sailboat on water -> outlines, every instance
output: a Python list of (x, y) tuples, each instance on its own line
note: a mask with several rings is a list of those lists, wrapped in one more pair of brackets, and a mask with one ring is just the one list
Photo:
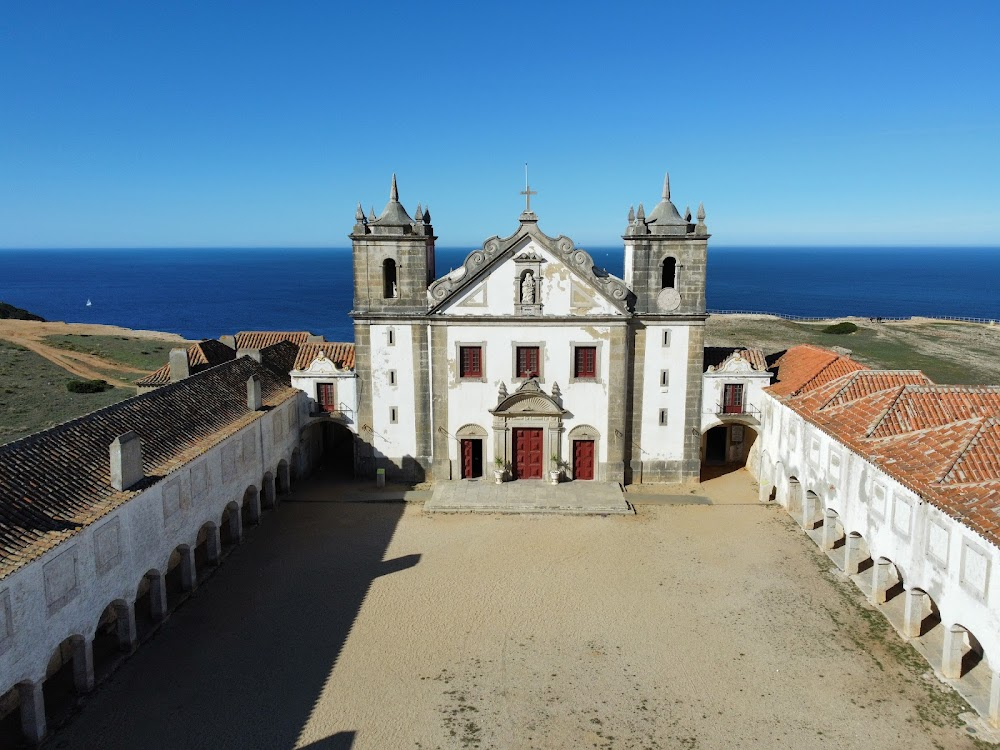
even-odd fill
[(88, 307), (92, 306), (92, 303), (90, 299), (88, 297), (86, 304), (87, 308)]

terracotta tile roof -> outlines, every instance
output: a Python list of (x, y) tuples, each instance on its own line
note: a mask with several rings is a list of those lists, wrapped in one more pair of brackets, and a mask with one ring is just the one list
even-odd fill
[(262, 349), (280, 342), (287, 341), (299, 345), (307, 343), (312, 336), (309, 332), (287, 332), (265, 331), (241, 331), (235, 335), (236, 349)]
[[(191, 374), (198, 372), (221, 363), (235, 359), (236, 351), (216, 340), (208, 339), (192, 345), (187, 349), (189, 370)], [(152, 373), (136, 381), (135, 385), (143, 387), (157, 387), (171, 383), (169, 362)]]
[(245, 425), (259, 418), (262, 412), (249, 412), (246, 403), (246, 381), (253, 374), (260, 376), (264, 403), (273, 406), (295, 397), (299, 391), (290, 387), (287, 378), (244, 356), (178, 382), (126, 400), (0, 447), (0, 579), (33, 559), (135, 495), (137, 490), (118, 492), (110, 486), (109, 446), (116, 437), (132, 430), (142, 438), (145, 479), (136, 489), (146, 488)]
[(852, 359), (827, 349), (811, 345), (800, 345), (788, 349), (772, 366), (777, 372), (777, 382), (768, 389), (772, 394), (778, 396), (791, 396), (818, 387), (834, 379), (851, 372), (867, 368)]
[[(916, 493), (920, 497), (1000, 546), (1000, 386), (935, 385), (919, 371), (880, 371), (863, 369), (845, 357), (813, 347), (793, 347), (778, 362), (780, 384), (767, 390), (806, 419)], [(825, 375), (837, 368), (848, 372), (832, 379)]]
[(335, 342), (327, 342), (325, 343), (314, 343), (304, 344), (299, 347), (298, 355), (294, 363), (294, 370), (305, 370), (314, 361), (321, 351), (340, 368), (355, 369), (355, 347), (353, 343)]
[(710, 366), (718, 369), (738, 353), (741, 357), (749, 362), (754, 370), (764, 371), (768, 369), (765, 355), (762, 349), (754, 347), (704, 347), (703, 371), (707, 371)]

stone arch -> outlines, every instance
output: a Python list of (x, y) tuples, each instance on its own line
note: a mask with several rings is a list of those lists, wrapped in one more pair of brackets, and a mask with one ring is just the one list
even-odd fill
[(702, 481), (745, 468), (752, 450), (758, 438), (757, 427), (748, 423), (749, 420), (742, 416), (731, 415), (721, 419), (715, 419), (701, 434), (701, 473)]
[(793, 475), (788, 477), (784, 506), (789, 514), (793, 514), (801, 512), (803, 488), (797, 477)]
[(263, 476), (261, 480), (261, 494), (262, 508), (267, 509), (273, 509), (277, 501), (274, 474), (268, 470)]
[[(846, 534), (844, 550), (844, 572), (851, 576), (859, 575), (872, 567), (873, 562), (867, 541), (859, 531), (852, 531)], [(867, 586), (859, 583), (859, 587), (868, 594)]]
[(178, 604), (184, 593), (193, 590), (197, 584), (197, 570), (195, 560), (195, 548), (187, 544), (180, 544), (171, 551), (164, 567), (164, 575), (168, 610), (172, 609)]
[(383, 298), (389, 299), (399, 297), (398, 282), (397, 265), (394, 259), (388, 258), (383, 261), (382, 266)]
[(12, 714), (0, 722), (3, 733), (0, 740), (9, 740), (12, 745), (19, 744), (22, 739), (33, 745), (39, 745), (47, 733), (47, 725), (43, 691), (44, 679), (22, 679), (13, 685), (7, 693), (0, 696), (1, 705), (12, 707)]
[(218, 565), (221, 558), (222, 545), (219, 525), (215, 521), (207, 520), (200, 528), (196, 537), (195, 546), (195, 567), (202, 575), (212, 566)]
[(238, 544), (242, 541), (243, 529), (241, 513), (239, 504), (235, 501), (231, 501), (224, 509), (220, 521), (220, 540), (223, 548)]
[(241, 510), (242, 522), (244, 526), (259, 524), (261, 514), (260, 497), (257, 487), (253, 485), (249, 485), (246, 489), (241, 500)]
[(904, 636), (911, 638), (917, 638), (925, 636), (941, 625), (941, 615), (936, 603), (930, 595), (924, 589), (917, 587), (911, 587), (905, 591)]
[(96, 625), (92, 645), (95, 679), (100, 680), (107, 676), (120, 662), (123, 654), (131, 653), (136, 647), (138, 641), (132, 605), (124, 599), (115, 599), (100, 614)]
[(941, 670), (943, 675), (948, 678), (958, 680), (965, 677), (984, 661), (985, 656), (982, 644), (969, 629), (960, 624), (956, 623), (945, 628), (942, 652), (942, 661)]
[(901, 570), (891, 559), (881, 556), (873, 557), (873, 565), (872, 588), (870, 601), (877, 605), (883, 605), (896, 599), (902, 595), (905, 589), (905, 583), (904, 576)]
[[(600, 479), (601, 475), (599, 458), (601, 434), (596, 428), (590, 425), (585, 424), (576, 426), (570, 430), (567, 437), (568, 445), (565, 459), (569, 465), (570, 477), (574, 479)], [(587, 460), (586, 454), (589, 450), (591, 463), (590, 474), (588, 478), (585, 464)], [(577, 445), (577, 443), (591, 443), (589, 447)]]
[(676, 288), (677, 284), (677, 259), (672, 256), (665, 256), (661, 263), (661, 289), (668, 288)]
[(290, 477), (289, 462), (283, 458), (278, 464), (275, 471), (276, 477), (276, 484), (277, 494), (281, 495), (286, 494), (290, 491)]
[(823, 504), (819, 496), (812, 490), (806, 490), (802, 496), (801, 523), (802, 527), (807, 531), (811, 531), (815, 529), (823, 523), (824, 517), (822, 512)]
[(95, 683), (94, 676), (92, 642), (84, 635), (77, 633), (66, 638), (51, 651), (42, 685), (42, 701), (46, 724), (58, 723), (70, 714), (76, 706), (78, 697), (91, 691)]
[[(839, 551), (846, 545), (846, 533), (840, 519), (838, 512), (832, 508), (826, 507), (823, 511), (822, 535), (820, 544), (821, 548), (833, 557), (835, 550)], [(843, 568), (843, 564), (840, 560), (838, 567)]]
[(167, 603), (165, 585), (165, 577), (159, 569), (150, 569), (142, 577), (137, 586), (133, 608), (138, 636), (140, 640), (157, 624), (163, 620), (167, 612)]

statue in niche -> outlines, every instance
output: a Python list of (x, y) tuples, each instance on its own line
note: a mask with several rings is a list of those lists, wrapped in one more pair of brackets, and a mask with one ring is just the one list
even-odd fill
[(532, 271), (528, 271), (523, 278), (521, 285), (521, 304), (535, 304), (535, 283)]

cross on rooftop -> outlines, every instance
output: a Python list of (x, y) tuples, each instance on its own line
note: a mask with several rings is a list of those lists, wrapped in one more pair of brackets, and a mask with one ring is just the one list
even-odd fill
[(526, 206), (525, 213), (531, 213), (530, 202), (530, 197), (533, 195), (537, 195), (537, 191), (531, 191), (528, 180), (528, 166), (525, 162), (525, 190), (518, 194), (526, 196)]

